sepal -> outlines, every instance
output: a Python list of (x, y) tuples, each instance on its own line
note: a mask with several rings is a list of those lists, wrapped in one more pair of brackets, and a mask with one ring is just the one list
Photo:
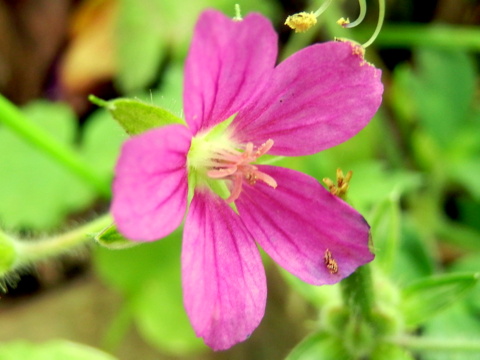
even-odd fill
[(89, 100), (96, 105), (106, 108), (114, 118), (126, 132), (127, 134), (132, 135), (140, 134), (151, 129), (167, 125), (176, 124), (186, 124), (184, 120), (176, 116), (163, 108), (141, 101), (133, 99), (123, 98), (107, 101), (98, 98), (93, 95), (89, 95)]
[(137, 245), (140, 243), (129, 240), (125, 238), (118, 232), (115, 224), (111, 224), (100, 232), (94, 236), (95, 241), (103, 247), (113, 250), (117, 250), (129, 248)]

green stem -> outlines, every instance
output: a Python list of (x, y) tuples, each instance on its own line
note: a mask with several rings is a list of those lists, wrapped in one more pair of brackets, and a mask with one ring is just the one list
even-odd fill
[(16, 246), (17, 258), (14, 267), (22, 266), (24, 264), (59, 255), (70, 251), (92, 239), (94, 233), (99, 232), (111, 224), (113, 221), (110, 214), (107, 214), (73, 230), (62, 234), (41, 240), (35, 241), (16, 241), (15, 248)]
[(373, 289), (370, 269), (367, 264), (360, 267), (352, 274), (348, 277), (342, 280), (340, 284), (341, 286), (342, 294), (345, 305), (349, 308), (355, 317), (363, 319), (367, 322), (372, 322), (372, 310), (374, 305), (373, 294)]
[(435, 338), (436, 339), (419, 337), (402, 336), (397, 338), (389, 339), (389, 341), (395, 344), (403, 346), (411, 350), (421, 351), (456, 352), (476, 352), (480, 353), (480, 342), (477, 340), (470, 341), (461, 339), (458, 340)]
[(51, 158), (97, 190), (100, 195), (105, 198), (110, 198), (111, 194), (109, 181), (99, 175), (74, 151), (69, 147), (59, 141), (27, 119), (18, 108), (4, 97), (0, 94), (0, 121), (6, 126), (26, 141), (36, 147)]
[(345, 307), (350, 315), (342, 331), (343, 341), (345, 348), (349, 354), (349, 358), (356, 360), (371, 358), (370, 357), (378, 339), (377, 326), (374, 319), (373, 310), (374, 303), (373, 294), (373, 289), (370, 269), (367, 265), (360, 267), (352, 274), (347, 278), (343, 279), (340, 285), (343, 299)]

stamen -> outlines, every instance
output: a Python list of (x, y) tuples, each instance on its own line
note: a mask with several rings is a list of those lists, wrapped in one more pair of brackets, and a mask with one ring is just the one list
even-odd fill
[(350, 181), (352, 177), (353, 173), (352, 171), (348, 171), (346, 175), (344, 175), (341, 169), (337, 169), (336, 175), (337, 177), (337, 183), (335, 184), (332, 180), (328, 178), (324, 178), (323, 181), (327, 186), (329, 190), (332, 194), (341, 198), (345, 200), (347, 195), (348, 190)]
[(342, 18), (336, 23), (339, 23), (342, 27), (347, 28), (351, 28), (355, 27), (361, 23), (364, 19), (366, 14), (367, 9), (366, 0), (359, 0), (359, 2), (360, 12), (358, 17), (355, 21), (350, 23), (349, 19), (346, 20)]
[(324, 255), (324, 263), (327, 268), (331, 274), (335, 274), (338, 273), (338, 265), (336, 261), (333, 257), (331, 251), (328, 249), (326, 249)]
[(305, 32), (317, 23), (316, 17), (313, 13), (301, 12), (293, 15), (288, 16), (284, 24), (288, 26), (292, 29), (297, 33)]
[(233, 174), (237, 171), (237, 166), (233, 166), (225, 168), (215, 169), (207, 171), (207, 175), (212, 178), (216, 178), (217, 179), (226, 177)]
[(382, 28), (385, 15), (385, 0), (379, 0), (379, 15), (377, 25), (373, 35), (371, 37), (367, 42), (362, 45), (363, 48), (366, 48), (372, 44), (380, 32), (381, 28)]
[(272, 139), (270, 139), (268, 140), (257, 149), (255, 156), (257, 158), (265, 154), (273, 147), (274, 143)]
[(232, 181), (230, 196), (226, 200), (229, 204), (239, 198), (242, 189), (244, 180), (251, 185), (255, 185), (258, 180), (262, 181), (273, 188), (277, 188), (277, 182), (270, 176), (260, 171), (256, 166), (250, 163), (255, 161), (270, 150), (274, 144), (273, 140), (269, 139), (255, 150), (253, 143), (247, 143), (243, 153), (236, 150), (227, 148), (213, 151), (212, 156), (209, 162), (212, 166), (206, 170), (207, 176), (213, 179), (224, 179)]
[(235, 21), (242, 21), (243, 19), (241, 15), (240, 5), (239, 4), (235, 4), (235, 17), (232, 19)]
[(242, 180), (242, 174), (235, 174), (233, 181), (233, 187), (230, 195), (226, 200), (227, 203), (231, 203), (235, 201), (240, 195), (241, 194), (243, 181)]
[(314, 12), (314, 16), (317, 17), (319, 17), (329, 6), (332, 1), (333, 0), (326, 0), (318, 10)]
[(263, 181), (264, 182), (271, 187), (275, 189), (277, 186), (277, 182), (272, 177), (267, 174), (261, 172), (257, 172), (256, 174), (256, 178)]

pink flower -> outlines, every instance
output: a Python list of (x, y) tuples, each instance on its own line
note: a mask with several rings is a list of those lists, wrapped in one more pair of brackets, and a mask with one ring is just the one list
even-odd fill
[(120, 233), (136, 241), (153, 241), (166, 236), (180, 225), (186, 212), (183, 237), (182, 266), (184, 304), (196, 334), (215, 350), (226, 349), (248, 337), (258, 325), (264, 314), (267, 290), (264, 270), (256, 243), (260, 245), (279, 265), (306, 282), (317, 285), (332, 284), (351, 274), (357, 267), (374, 259), (368, 247), (369, 227), (360, 214), (340, 199), (332, 195), (312, 177), (286, 168), (252, 164), (264, 154), (295, 156), (312, 154), (339, 144), (353, 136), (367, 124), (379, 107), (383, 89), (380, 79), (380, 71), (364, 61), (360, 48), (349, 43), (331, 42), (309, 46), (276, 66), (277, 36), (268, 20), (260, 15), (251, 14), (241, 21), (234, 21), (213, 10), (202, 13), (197, 24), (185, 67), (184, 108), (187, 126), (171, 125), (150, 130), (125, 142), (116, 167), (112, 211)]

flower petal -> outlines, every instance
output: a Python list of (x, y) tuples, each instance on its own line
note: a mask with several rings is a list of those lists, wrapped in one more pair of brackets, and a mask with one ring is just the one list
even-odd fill
[(296, 53), (277, 66), (269, 83), (268, 91), (264, 91), (259, 97), (240, 111), (232, 124), (236, 140), (243, 143), (252, 142), (258, 145), (265, 143), (270, 138), (276, 143), (269, 153), (276, 155), (298, 156), (312, 154), (342, 143), (360, 131), (371, 119), (380, 105), (383, 90), (380, 71), (364, 61), (359, 51), (359, 47), (349, 43), (329, 42), (310, 46)]
[(259, 324), (264, 314), (266, 299), (266, 281), (263, 267), (257, 247), (238, 216), (225, 202), (217, 196), (206, 190), (194, 195), (186, 221), (184, 233), (182, 253), (182, 268), (184, 299), (186, 309), (197, 336), (202, 337), (209, 346), (216, 350), (222, 350), (246, 339)]
[(181, 222), (186, 211), (188, 186), (187, 182), (186, 155), (190, 146), (191, 134), (185, 126), (173, 125), (152, 130), (131, 138), (124, 143), (115, 171), (115, 177), (113, 185), (113, 191), (112, 214), (120, 232), (129, 239), (141, 241), (152, 241), (164, 237), (174, 230)]
[(251, 99), (253, 95), (264, 87), (274, 68), (277, 54), (277, 36), (270, 22), (264, 17), (258, 14), (251, 14), (240, 21), (235, 21), (216, 11), (210, 10), (203, 12), (196, 26), (193, 39), (186, 62), (184, 88), (184, 109), (187, 122), (195, 135), (198, 130), (207, 128), (227, 119), (234, 114)]
[[(235, 202), (242, 219), (247, 228), (265, 251), (281, 266), (304, 281), (315, 285), (332, 284), (351, 274), (357, 267), (371, 261), (374, 257), (369, 250), (369, 226), (360, 214), (343, 201), (331, 194), (312, 177), (289, 169), (271, 166), (258, 166), (259, 170), (274, 178), (278, 184), (276, 190), (261, 182), (252, 185), (245, 184), (239, 199)], [(332, 267), (335, 263), (338, 267), (337, 271)]]

